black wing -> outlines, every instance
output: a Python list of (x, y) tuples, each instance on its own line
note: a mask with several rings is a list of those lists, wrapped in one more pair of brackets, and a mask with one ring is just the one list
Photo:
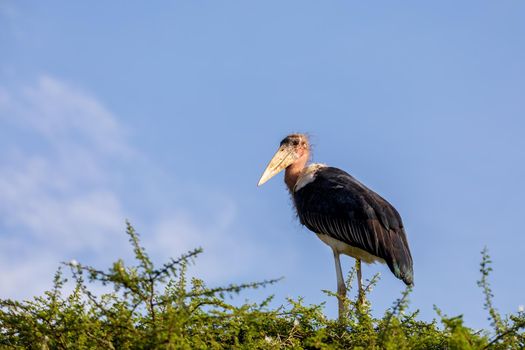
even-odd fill
[(323, 233), (352, 246), (359, 248), (385, 260), (391, 271), (408, 285), (413, 284), (413, 263), (402, 221), (400, 216), (394, 207), (379, 195), (362, 184), (349, 174), (339, 169), (331, 167), (326, 167), (318, 170), (314, 180), (294, 193), (294, 200), (301, 223), (316, 233)]

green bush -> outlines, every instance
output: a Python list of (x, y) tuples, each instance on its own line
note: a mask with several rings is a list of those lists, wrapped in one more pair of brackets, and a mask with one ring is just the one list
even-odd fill
[[(439, 321), (425, 322), (417, 319), (418, 311), (408, 312), (408, 297), (411, 289), (406, 290), (380, 318), (372, 317), (369, 302), (362, 306), (346, 299), (346, 316), (341, 320), (329, 320), (323, 313), (324, 305), (304, 305), (302, 298), (288, 300), (285, 306), (274, 309), (269, 306), (271, 297), (262, 302), (237, 306), (229, 304), (226, 297), (250, 288), (268, 287), (278, 281), (274, 280), (215, 288), (208, 287), (201, 279), (187, 277), (187, 265), (200, 253), (199, 249), (190, 252), (159, 267), (155, 267), (140, 242), (132, 226), (128, 224), (127, 229), (137, 262), (137, 266), (127, 266), (119, 259), (106, 272), (74, 262), (63, 263), (70, 268), (75, 289), (69, 294), (64, 292), (65, 278), (60, 268), (55, 275), (53, 289), (42, 296), (26, 301), (0, 300), (0, 347), (7, 349), (252, 349), (510, 349), (523, 349), (525, 345), (525, 312), (503, 318), (493, 306), (491, 289), (487, 280), (491, 262), (485, 249), (482, 253), (481, 278), (478, 283), (485, 295), (485, 307), (489, 313), (493, 330), (476, 332), (463, 324), (462, 316), (448, 317), (436, 308)], [(93, 282), (112, 287), (112, 292), (100, 295), (88, 289)], [(376, 275), (365, 288), (367, 294), (379, 279)], [(349, 288), (354, 275), (352, 270), (348, 279)], [(330, 297), (336, 297), (334, 293), (325, 291)]]

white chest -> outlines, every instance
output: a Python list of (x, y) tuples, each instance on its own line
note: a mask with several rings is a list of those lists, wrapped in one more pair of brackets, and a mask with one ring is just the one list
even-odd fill
[(369, 264), (377, 262), (382, 263), (386, 263), (383, 259), (373, 255), (359, 248), (351, 246), (330, 236), (325, 234), (321, 234), (317, 233), (317, 236), (326, 244), (331, 247), (334, 251), (353, 257), (353, 258), (362, 260), (364, 262)]

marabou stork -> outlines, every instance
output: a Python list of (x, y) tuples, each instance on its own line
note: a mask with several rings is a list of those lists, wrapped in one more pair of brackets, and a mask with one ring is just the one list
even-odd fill
[(386, 263), (394, 275), (408, 285), (413, 285), (413, 263), (401, 217), (393, 206), (380, 196), (344, 171), (336, 168), (314, 163), (307, 166), (310, 156), (310, 146), (307, 135), (302, 134), (291, 134), (282, 140), (279, 148), (259, 180), (258, 187), (286, 168), (284, 180), (291, 194), (301, 223), (316, 234), (321, 240), (332, 248), (335, 261), (340, 319), (344, 312), (344, 299), (346, 295), (346, 288), (342, 273), (339, 255), (345, 254), (355, 258), (358, 281), (358, 301), (363, 304), (364, 296), (362, 285), (361, 261), (368, 263), (380, 262)]

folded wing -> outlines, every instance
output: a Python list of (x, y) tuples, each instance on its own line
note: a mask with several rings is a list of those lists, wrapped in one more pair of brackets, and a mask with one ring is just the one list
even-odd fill
[(391, 271), (408, 285), (413, 284), (413, 263), (406, 236), (400, 216), (394, 207), (379, 195), (362, 184), (349, 174), (339, 169), (331, 167), (323, 167), (316, 172), (314, 180), (294, 192), (294, 200), (301, 223), (314, 232), (328, 235), (351, 246), (356, 247), (385, 260)]

